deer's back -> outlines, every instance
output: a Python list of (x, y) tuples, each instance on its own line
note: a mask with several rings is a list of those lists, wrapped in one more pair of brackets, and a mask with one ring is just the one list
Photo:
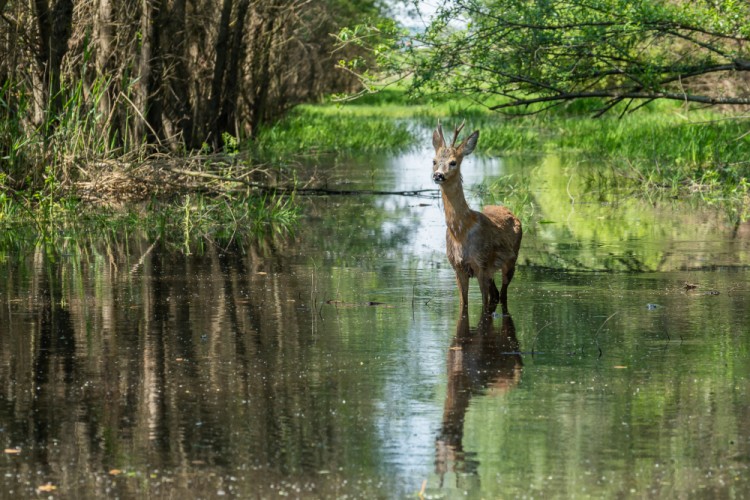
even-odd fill
[(517, 256), (520, 249), (522, 234), (522, 228), (520, 220), (512, 214), (510, 210), (503, 206), (488, 205), (484, 207), (483, 212), (496, 229), (492, 231), (492, 237), (499, 246), (511, 249)]

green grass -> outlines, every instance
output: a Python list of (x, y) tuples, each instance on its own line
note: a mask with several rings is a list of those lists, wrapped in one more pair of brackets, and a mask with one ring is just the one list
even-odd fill
[(369, 94), (346, 103), (330, 102), (302, 107), (275, 126), (263, 131), (259, 139), (259, 149), (282, 155), (313, 152), (398, 151), (412, 145), (417, 137), (409, 133), (409, 124), (432, 128), (440, 118), (447, 128), (465, 119), (469, 128), (481, 130), (482, 146), (480, 154), (495, 156), (557, 153), (580, 158), (586, 166), (584, 174), (597, 189), (624, 190), (644, 196), (698, 196), (707, 202), (728, 205), (738, 218), (746, 218), (750, 187), (750, 136), (747, 132), (748, 118), (712, 110), (687, 110), (677, 102), (655, 101), (631, 113), (625, 104), (618, 105), (602, 116), (593, 118), (601, 108), (601, 101), (581, 100), (557, 106), (543, 113), (539, 107), (511, 111), (507, 114), (495, 113), (467, 98), (453, 99), (448, 97), (416, 98), (409, 96), (402, 86), (393, 85), (376, 94)]
[(395, 110), (404, 108), (394, 108), (392, 113), (379, 113), (371, 107), (363, 107), (329, 104), (321, 106), (300, 106), (279, 122), (263, 128), (259, 133), (252, 146), (258, 156), (264, 159), (276, 159), (296, 155), (310, 155), (330, 153), (343, 154), (352, 154), (376, 151), (400, 151), (413, 144), (415, 138), (410, 130), (407, 122), (399, 120)]
[(168, 203), (155, 202), (146, 208), (143, 214), (146, 226), (151, 228), (152, 236), (158, 236), (169, 245), (188, 254), (202, 251), (206, 244), (216, 245), (223, 248), (234, 244), (245, 245), (268, 238), (282, 237), (294, 231), (298, 218), (299, 212), (293, 198), (277, 196), (208, 197), (199, 194), (182, 196)]
[[(619, 177), (630, 180), (630, 188), (645, 195), (661, 192), (673, 196), (699, 195), (710, 203), (730, 204), (736, 213), (747, 200), (750, 171), (750, 138), (746, 134), (748, 120), (707, 111), (684, 114), (676, 110), (666, 111), (661, 113), (633, 114), (620, 119), (609, 117), (597, 120), (569, 119), (559, 122), (557, 135), (546, 146), (559, 150), (576, 152), (588, 159), (589, 163), (598, 162), (620, 173)], [(607, 175), (609, 179), (617, 179), (618, 176)]]

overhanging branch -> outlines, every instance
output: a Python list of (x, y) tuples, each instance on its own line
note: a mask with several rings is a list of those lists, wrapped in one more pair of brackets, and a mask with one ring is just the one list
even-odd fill
[(628, 99), (643, 99), (647, 100), (664, 99), (683, 101), (711, 105), (750, 105), (750, 98), (734, 97), (715, 97), (682, 93), (660, 92), (617, 92), (604, 90), (603, 91), (561, 93), (553, 95), (530, 98), (515, 98), (511, 101), (489, 107), (492, 111), (514, 107), (528, 106), (533, 104), (589, 98)]

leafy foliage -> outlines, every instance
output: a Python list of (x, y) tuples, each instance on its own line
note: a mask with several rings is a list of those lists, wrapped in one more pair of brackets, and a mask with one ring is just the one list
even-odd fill
[(709, 104), (750, 104), (740, 88), (713, 85), (717, 78), (734, 80), (736, 86), (745, 84), (738, 75), (750, 71), (747, 43), (750, 39), (750, 3), (729, 0), (700, 2), (636, 0), (552, 0), (540, 1), (518, 0), (457, 0), (443, 5), (425, 32), (400, 45), (398, 51), (381, 64), (384, 69), (396, 69), (398, 74), (410, 77), (414, 93), (446, 93), (469, 96), (493, 109), (590, 97), (606, 99), (603, 112), (623, 101), (663, 98)]

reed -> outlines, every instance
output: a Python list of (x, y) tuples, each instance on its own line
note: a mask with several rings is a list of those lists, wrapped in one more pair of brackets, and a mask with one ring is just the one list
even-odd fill
[[(101, 114), (100, 100), (116, 95), (116, 99), (127, 102), (132, 100), (131, 85), (115, 92), (111, 78), (87, 76), (87, 65), (83, 64), (79, 78), (72, 82), (61, 82), (62, 106), (57, 114), (47, 110), (40, 125), (29, 121), (30, 96), (26, 95), (22, 86), (5, 81), (0, 90), (0, 224), (8, 238), (39, 238), (55, 247), (64, 238), (78, 238), (115, 229), (131, 233), (139, 223), (148, 232), (157, 232), (176, 222), (176, 212), (183, 214), (180, 238), (181, 246), (186, 249), (200, 241), (222, 242), (255, 238), (265, 231), (284, 232), (293, 225), (297, 215), (292, 198), (256, 193), (231, 194), (232, 185), (226, 189), (213, 187), (225, 177), (231, 177), (231, 169), (253, 170), (256, 165), (228, 157), (238, 153), (236, 140), (229, 135), (223, 139), (228, 155), (187, 155), (178, 151), (158, 150), (146, 142), (128, 143), (128, 138), (112, 135), (111, 116)], [(188, 180), (179, 174), (153, 175), (161, 169), (171, 170), (174, 164), (182, 166), (200, 164), (201, 169), (211, 167), (210, 179)], [(145, 186), (153, 192), (139, 194), (140, 200), (118, 208), (107, 207), (132, 198), (131, 194)], [(131, 216), (145, 205), (139, 201), (151, 197), (146, 214)], [(165, 231), (164, 242), (173, 243), (178, 236), (170, 229)], [(215, 194), (189, 197), (187, 192), (202, 193), (208, 191)], [(129, 123), (137, 118), (134, 113), (123, 118)], [(170, 182), (158, 182), (167, 175), (171, 175)], [(213, 164), (228, 165), (226, 172)], [(119, 182), (105, 182), (108, 177)]]

